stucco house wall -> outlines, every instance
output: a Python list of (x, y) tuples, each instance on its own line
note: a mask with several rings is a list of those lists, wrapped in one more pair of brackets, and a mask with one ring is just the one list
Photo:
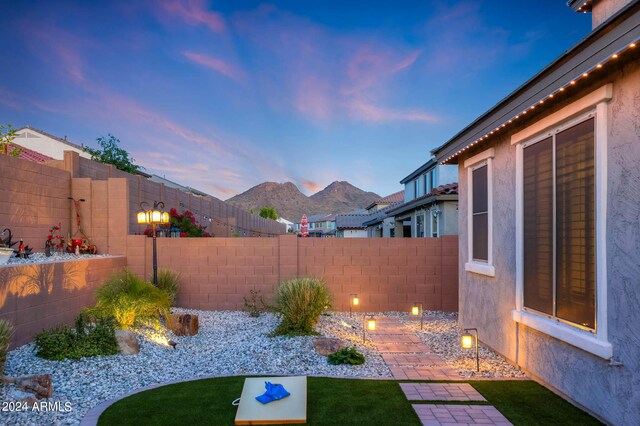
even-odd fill
[[(618, 425), (640, 425), (640, 334), (637, 330), (640, 320), (640, 64), (631, 62), (576, 94), (534, 120), (477, 149), (468, 150), (459, 159), (459, 271), (460, 280), (459, 301), (461, 327), (478, 327), (480, 340), (519, 365), (533, 377), (571, 399), (607, 422)], [(614, 363), (514, 321), (511, 316), (516, 304), (516, 148), (510, 142), (510, 136), (607, 83), (613, 83), (613, 95), (607, 106), (607, 156), (606, 171), (607, 189), (606, 240), (608, 342), (612, 345)], [(465, 271), (468, 254), (467, 216), (469, 206), (467, 173), (463, 161), (492, 147), (496, 150), (493, 163), (493, 263), (495, 267), (495, 278)]]

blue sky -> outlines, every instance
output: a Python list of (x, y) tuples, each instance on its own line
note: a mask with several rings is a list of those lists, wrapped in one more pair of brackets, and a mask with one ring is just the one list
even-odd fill
[(590, 29), (590, 16), (571, 12), (564, 0), (516, 1), (411, 1), (386, 2), (308, 1), (261, 2), (188, 0), (69, 2), (28, 1), (12, 2), (0, 0), (0, 123), (39, 128), (77, 143), (94, 144), (98, 136), (114, 133), (138, 162), (149, 171), (226, 199), (264, 181), (292, 181), (308, 195), (336, 180), (347, 180), (358, 187), (385, 195), (400, 189), (399, 181), (429, 158), (429, 153), (587, 34)]

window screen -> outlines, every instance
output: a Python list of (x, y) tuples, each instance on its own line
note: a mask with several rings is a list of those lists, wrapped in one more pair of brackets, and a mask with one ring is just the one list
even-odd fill
[(488, 168), (486, 164), (472, 171), (472, 230), (473, 245), (472, 254), (473, 260), (478, 260), (488, 262)]
[(591, 118), (540, 142), (524, 148), (523, 157), (524, 306), (588, 328), (595, 328), (595, 188), (594, 119)]
[(595, 328), (595, 199), (594, 182), (595, 178), (594, 161), (594, 120), (591, 119), (558, 134), (556, 138), (556, 253), (557, 261), (556, 282), (557, 316), (586, 327)]
[(553, 315), (553, 166), (552, 159), (553, 142), (551, 137), (524, 149), (523, 162), (523, 181), (524, 249), (524, 305), (538, 311)]

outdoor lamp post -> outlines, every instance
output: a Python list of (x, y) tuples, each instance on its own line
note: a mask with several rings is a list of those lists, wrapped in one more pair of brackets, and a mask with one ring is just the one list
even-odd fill
[(363, 344), (366, 340), (365, 333), (366, 330), (372, 331), (376, 331), (376, 321), (372, 316), (367, 319), (363, 316)]
[[(472, 349), (475, 341), (476, 358), (477, 370), (479, 373), (479, 361), (478, 338), (478, 330), (475, 328), (469, 328), (464, 330), (465, 334), (464, 333), (461, 339), (461, 345), (463, 349)], [(475, 331), (475, 340), (474, 336), (469, 333), (471, 331)]]
[(421, 330), (423, 329), (423, 317), (424, 319), (423, 311), (423, 307), (422, 303), (417, 302), (412, 306), (411, 313), (414, 316), (420, 316), (420, 320)]
[(350, 297), (350, 317), (352, 317), (352, 307), (354, 306), (358, 306), (359, 304), (359, 299), (358, 294), (351, 294)]
[(152, 210), (144, 207), (149, 205), (144, 201), (140, 203), (140, 210), (137, 214), (137, 220), (138, 224), (146, 224), (151, 225), (152, 229), (153, 245), (153, 283), (156, 287), (158, 283), (157, 276), (157, 252), (156, 241), (157, 237), (156, 230), (156, 226), (160, 224), (165, 224), (169, 223), (169, 214), (163, 210), (164, 206), (164, 202), (154, 202)]

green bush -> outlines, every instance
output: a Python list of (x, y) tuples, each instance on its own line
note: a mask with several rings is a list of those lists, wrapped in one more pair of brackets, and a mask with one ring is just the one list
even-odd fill
[(359, 365), (364, 363), (365, 359), (364, 355), (360, 353), (353, 347), (351, 348), (344, 348), (335, 353), (328, 356), (328, 363), (334, 365), (346, 364), (355, 365)]
[(89, 314), (98, 318), (115, 320), (116, 326), (121, 329), (129, 329), (133, 327), (151, 323), (155, 324), (159, 323), (160, 314), (167, 314), (170, 306), (170, 298), (166, 291), (157, 288), (150, 283), (139, 278), (129, 271), (125, 271), (111, 277), (107, 282), (97, 289), (96, 294), (97, 301), (96, 306), (87, 310)]
[[(158, 288), (166, 292), (169, 297), (170, 306), (174, 306), (176, 296), (179, 290), (180, 286), (180, 281), (181, 277), (179, 273), (174, 272), (168, 269), (160, 269), (158, 272), (158, 279), (157, 288)], [(152, 277), (151, 279), (148, 281), (152, 281)]]
[(82, 323), (82, 332), (65, 326), (59, 326), (49, 330), (41, 332), (35, 336), (36, 353), (39, 357), (51, 360), (77, 359), (85, 357), (89, 357), (105, 355), (113, 355), (119, 353), (118, 343), (115, 337), (114, 327), (112, 321), (100, 320), (92, 325), (84, 322), (87, 318), (81, 315), (76, 320), (76, 327)]
[(303, 278), (282, 282), (278, 288), (276, 294), (276, 305), (275, 310), (281, 317), (281, 321), (273, 334), (290, 336), (301, 335), (309, 335), (313, 334), (313, 327), (317, 322), (322, 312), (330, 306), (331, 302), (331, 295), (326, 285), (322, 280), (309, 278)]
[(4, 320), (0, 320), (0, 376), (2, 376), (4, 372), (4, 368), (7, 354), (10, 342), (13, 332), (13, 328), (10, 322)]

